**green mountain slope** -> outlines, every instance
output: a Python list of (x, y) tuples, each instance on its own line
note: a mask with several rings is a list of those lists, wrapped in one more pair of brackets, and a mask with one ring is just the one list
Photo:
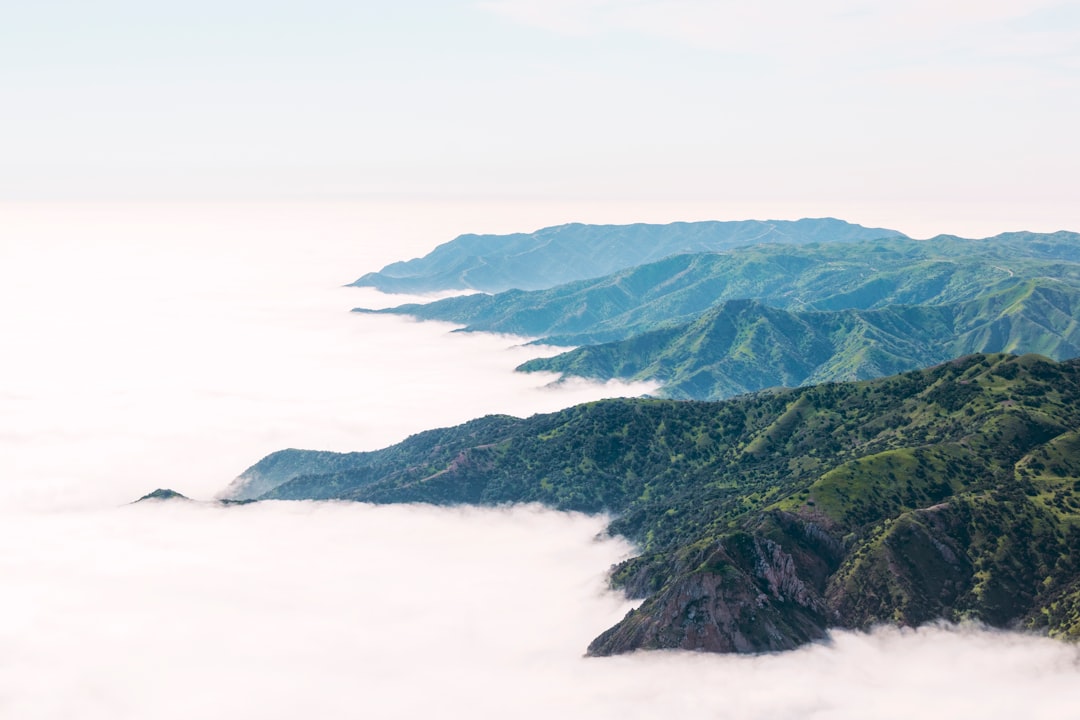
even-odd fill
[[(297, 477), (334, 474), (346, 474), (355, 482), (357, 478), (380, 477), (398, 464), (416, 456), (431, 456), (435, 461), (442, 462), (476, 443), (476, 438), (486, 433), (501, 432), (518, 421), (508, 416), (488, 416), (455, 427), (430, 430), (412, 436), (397, 445), (379, 451), (344, 453), (291, 449), (271, 453), (240, 475), (218, 496), (223, 499), (237, 501), (253, 500), (265, 495), (281, 485)], [(337, 487), (324, 479), (313, 498), (328, 499), (336, 496)]]
[(716, 400), (771, 387), (874, 378), (923, 367), (973, 352), (1034, 352), (1058, 359), (1080, 356), (1080, 290), (1052, 281), (1031, 279), (968, 302), (934, 306), (892, 306), (876, 310), (847, 310), (831, 312), (792, 312), (769, 307), (755, 301), (728, 301), (702, 314), (691, 323), (654, 331), (622, 341), (580, 348), (557, 356), (529, 361), (517, 369), (527, 372), (545, 371), (597, 379), (659, 380), (666, 398)]
[(385, 292), (418, 293), (458, 289), (474, 289), (493, 293), (515, 288), (528, 290), (546, 288), (580, 279), (603, 276), (628, 267), (655, 261), (673, 254), (720, 250), (760, 243), (842, 242), (904, 236), (897, 231), (864, 227), (829, 218), (792, 221), (681, 222), (668, 224), (597, 225), (571, 224), (545, 228), (535, 232), (506, 235), (464, 235), (442, 245), (424, 257), (388, 265), (379, 272), (366, 274), (352, 285), (374, 287)]
[(595, 279), (570, 283), (545, 290), (456, 297), (422, 305), (413, 304), (377, 311), (459, 323), (467, 330), (498, 332), (545, 338), (548, 343), (574, 345), (617, 341), (666, 325), (684, 323), (724, 300), (755, 299), (771, 306), (792, 310), (874, 309), (897, 304), (917, 305), (962, 302), (1033, 279), (1054, 279), (1080, 288), (1080, 235), (1065, 232), (1048, 235), (1014, 233), (980, 241), (941, 237), (926, 241), (896, 239), (839, 244), (763, 245), (716, 253), (678, 255)]
[(613, 582), (644, 602), (589, 647), (592, 654), (610, 654), (642, 648), (674, 648), (750, 652), (790, 648), (823, 635), (828, 627), (864, 628), (879, 621), (912, 625), (940, 618), (981, 620), (996, 626), (1032, 628), (1069, 638), (1080, 631), (1080, 361), (1056, 362), (1036, 356), (975, 355), (928, 369), (871, 381), (831, 384), (745, 396), (721, 403), (637, 399), (600, 401), (526, 419), (494, 417), (418, 436), (366, 457), (353, 469), (329, 459), (321, 472), (313, 463), (263, 496), (267, 498), (335, 498), (380, 503), (489, 504), (536, 501), (558, 509), (613, 513), (610, 529), (637, 542), (642, 554), (613, 569)]

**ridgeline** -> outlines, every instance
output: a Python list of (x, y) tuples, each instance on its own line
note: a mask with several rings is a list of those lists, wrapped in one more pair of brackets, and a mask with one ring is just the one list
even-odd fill
[(750, 300), (728, 300), (686, 324), (652, 331), (622, 341), (583, 347), (554, 357), (534, 359), (518, 367), (519, 372), (544, 371), (595, 379), (654, 380), (663, 383), (659, 395), (676, 399), (718, 400), (767, 388), (875, 378), (937, 364), (956, 357), (978, 352), (1040, 353), (1057, 360), (1080, 356), (1080, 290), (1052, 280), (1026, 280), (970, 301), (939, 305), (892, 305), (874, 310), (787, 311)]
[(944, 236), (924, 241), (897, 238), (871, 241), (815, 243), (803, 245), (763, 244), (720, 252), (675, 255), (595, 279), (576, 281), (536, 291), (511, 290), (493, 295), (472, 295), (373, 311), (359, 308), (355, 311), (400, 314), (461, 324), (465, 330), (506, 333), (541, 338), (550, 345), (585, 345), (623, 340), (645, 332), (690, 322), (704, 312), (727, 300), (756, 300), (768, 306), (793, 311), (869, 310), (898, 305), (938, 305), (965, 302), (996, 293), (1007, 292), (1030, 281), (1053, 282), (1080, 290), (1080, 234), (1061, 232), (1052, 234), (1010, 233), (983, 240), (966, 240)]
[(351, 284), (355, 286), (367, 286), (391, 293), (425, 293), (448, 290), (477, 290), (493, 293), (515, 288), (533, 290), (600, 276), (676, 254), (720, 250), (762, 243), (800, 244), (823, 241), (843, 242), (905, 236), (895, 230), (868, 228), (831, 218), (790, 221), (733, 221), (679, 222), (664, 224), (601, 225), (574, 223), (545, 228), (535, 232), (504, 235), (465, 234), (441, 245), (422, 258), (392, 263), (378, 272), (368, 273)]
[(605, 400), (525, 419), (494, 415), (451, 428), (427, 431), (379, 452), (341, 454), (283, 450), (254, 465), (231, 488), (232, 498), (245, 498), (245, 486), (257, 480), (260, 499), (342, 499), (377, 503), (498, 504), (536, 502), (558, 509), (612, 514), (610, 530), (637, 542), (642, 554), (612, 569), (612, 582), (644, 603), (588, 646), (590, 654), (605, 655), (645, 648), (680, 648), (722, 652), (782, 651), (822, 637), (828, 628), (865, 628), (879, 622), (915, 625), (940, 618), (978, 620), (997, 627), (1025, 628), (1074, 639), (1080, 632), (1080, 361), (1055, 362), (1041, 356), (973, 355), (937, 366), (871, 381), (834, 383), (748, 395), (719, 403), (644, 399)]

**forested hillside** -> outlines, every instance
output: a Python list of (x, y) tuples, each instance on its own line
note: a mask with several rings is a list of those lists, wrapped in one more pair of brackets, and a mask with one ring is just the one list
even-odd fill
[(1080, 290), (1063, 283), (1047, 280), (1027, 280), (967, 302), (938, 305), (895, 305), (873, 310), (787, 311), (753, 301), (727, 301), (701, 315), (692, 322), (649, 332), (621, 341), (580, 348), (554, 357), (531, 360), (517, 368), (524, 372), (545, 371), (594, 379), (655, 380), (664, 383), (660, 394), (671, 398), (717, 400), (771, 387), (874, 378), (920, 368), (974, 352), (1039, 353), (1058, 360), (1080, 356)]
[[(865, 382), (833, 383), (746, 396), (719, 403), (637, 399), (601, 401), (523, 420), (497, 415), (456, 427), (422, 433), (386, 450), (342, 456), (306, 456), (263, 499), (335, 498), (380, 503), (490, 504), (536, 502), (561, 509), (611, 513), (610, 530), (638, 542), (642, 554), (614, 569), (613, 582), (645, 602), (589, 647), (595, 655), (664, 647), (747, 652), (785, 649), (822, 636), (828, 627), (864, 628), (878, 621), (914, 625), (938, 618), (977, 619), (999, 627), (1023, 626), (1070, 638), (1080, 633), (1080, 361), (1057, 363), (1039, 356), (973, 355), (928, 369)], [(281, 465), (291, 450), (263, 461)]]

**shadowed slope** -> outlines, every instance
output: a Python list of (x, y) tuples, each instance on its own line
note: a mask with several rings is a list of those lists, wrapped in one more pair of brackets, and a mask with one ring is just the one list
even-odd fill
[(1030, 280), (969, 302), (936, 306), (895, 306), (869, 311), (791, 312), (769, 307), (753, 301), (729, 301), (704, 313), (691, 323), (639, 335), (624, 341), (584, 347), (554, 357), (531, 360), (517, 368), (524, 372), (545, 371), (597, 379), (659, 380), (665, 396), (683, 399), (717, 400), (770, 387), (873, 378), (922, 367), (974, 352), (1036, 352), (1059, 360), (1080, 355), (1080, 291), (1059, 282)]

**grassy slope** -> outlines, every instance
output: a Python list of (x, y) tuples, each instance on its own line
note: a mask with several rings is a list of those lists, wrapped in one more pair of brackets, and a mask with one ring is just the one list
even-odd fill
[(1049, 280), (1027, 280), (969, 302), (935, 306), (893, 306), (870, 311), (790, 312), (749, 301), (730, 301), (701, 315), (693, 322), (636, 336), (627, 340), (580, 348), (554, 357), (532, 360), (518, 368), (523, 371), (547, 371), (599, 379), (659, 380), (664, 383), (664, 394), (672, 398), (715, 400), (770, 387), (873, 378), (943, 362), (949, 358), (977, 352), (1036, 352), (1059, 360), (1080, 355), (1080, 290)]

